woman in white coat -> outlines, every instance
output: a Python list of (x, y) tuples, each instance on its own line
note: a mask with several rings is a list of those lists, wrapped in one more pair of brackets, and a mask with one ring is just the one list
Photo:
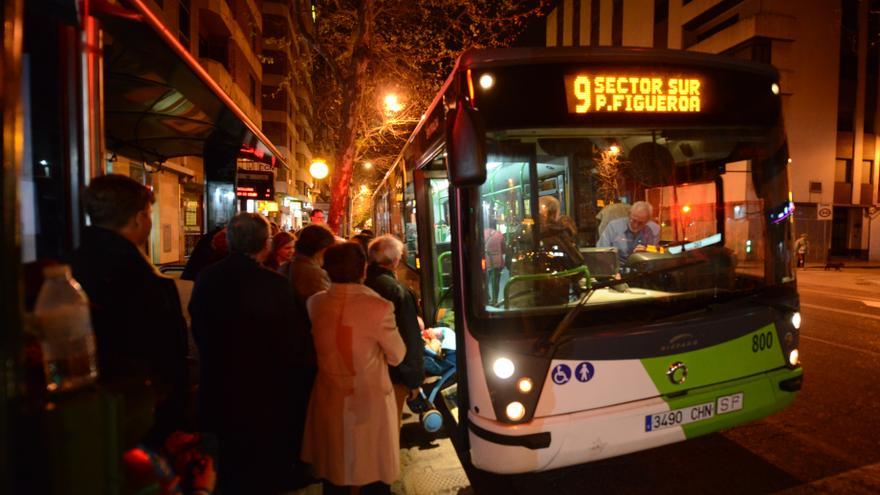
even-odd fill
[(407, 351), (395, 324), (393, 304), (362, 284), (365, 275), (366, 261), (362, 248), (357, 243), (349, 242), (329, 248), (324, 255), (324, 267), (331, 280), (331, 287), (308, 298), (307, 304), (317, 356), (318, 372), (310, 398), (302, 451), (302, 460), (312, 465), (315, 475), (326, 481), (324, 493), (347, 493), (350, 487), (364, 487), (361, 493), (390, 493), (390, 484), (399, 477), (399, 430), (395, 399), (387, 365), (398, 365)]

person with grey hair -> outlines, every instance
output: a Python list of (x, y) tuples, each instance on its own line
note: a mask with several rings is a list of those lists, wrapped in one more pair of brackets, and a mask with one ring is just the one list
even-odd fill
[(609, 222), (598, 241), (597, 247), (611, 247), (616, 248), (621, 264), (625, 265), (628, 258), (635, 252), (641, 252), (646, 250), (648, 246), (656, 246), (659, 239), (659, 228), (653, 220), (653, 208), (651, 204), (645, 201), (637, 201), (632, 205), (628, 217), (615, 219)]
[(423, 341), (418, 321), (418, 307), (415, 295), (406, 287), (397, 280), (396, 271), (404, 254), (404, 244), (392, 235), (382, 235), (370, 242), (368, 249), (369, 264), (365, 284), (381, 296), (394, 304), (395, 322), (406, 347), (406, 355), (399, 365), (390, 367), (390, 374), (396, 396), (398, 417), (400, 423), (405, 398), (417, 398), (424, 377)]
[(204, 269), (196, 281), (189, 306), (194, 336), (200, 353), (200, 382), (197, 413), (200, 429), (216, 437), (220, 462), (218, 486), (221, 493), (278, 493), (297, 489), (295, 470), (304, 427), (309, 373), (307, 359), (312, 344), (305, 325), (306, 315), (300, 312), (290, 283), (281, 275), (260, 265), (271, 251), (269, 222), (258, 213), (240, 213), (230, 221), (227, 228), (229, 254), (227, 258)]

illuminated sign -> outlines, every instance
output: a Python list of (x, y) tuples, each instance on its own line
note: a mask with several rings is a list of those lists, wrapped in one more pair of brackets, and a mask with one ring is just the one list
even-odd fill
[(251, 199), (270, 200), (274, 199), (274, 174), (270, 172), (238, 171), (236, 185), (236, 196), (243, 199)]
[(570, 74), (565, 76), (566, 95), (568, 112), (581, 114), (606, 112), (611, 113), (638, 112), (647, 113), (699, 113), (702, 107), (702, 80), (697, 78), (596, 74)]
[(276, 201), (272, 201), (258, 200), (255, 205), (255, 210), (263, 212), (279, 212), (279, 206)]

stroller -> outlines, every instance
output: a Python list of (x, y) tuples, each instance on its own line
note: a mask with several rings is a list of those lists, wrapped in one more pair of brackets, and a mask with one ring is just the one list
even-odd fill
[[(443, 427), (443, 416), (434, 405), (436, 399), (441, 390), (455, 383), (455, 378), (457, 369), (456, 364), (455, 333), (452, 329), (445, 327), (436, 327), (423, 332), (426, 342), (424, 349), (425, 376), (439, 377), (430, 381), (426, 381), (420, 389), (420, 395), (414, 399), (407, 399), (407, 404), (411, 411), (418, 414), (423, 428), (430, 433), (435, 433)], [(433, 338), (439, 334), (439, 339)]]

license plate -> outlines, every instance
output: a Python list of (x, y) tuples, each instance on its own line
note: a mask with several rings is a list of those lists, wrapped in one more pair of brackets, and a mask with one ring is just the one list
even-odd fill
[(649, 415), (645, 415), (645, 432), (650, 432), (679, 426), (711, 418), (718, 414), (723, 414), (742, 409), (743, 403), (743, 392), (720, 397), (715, 401)]

